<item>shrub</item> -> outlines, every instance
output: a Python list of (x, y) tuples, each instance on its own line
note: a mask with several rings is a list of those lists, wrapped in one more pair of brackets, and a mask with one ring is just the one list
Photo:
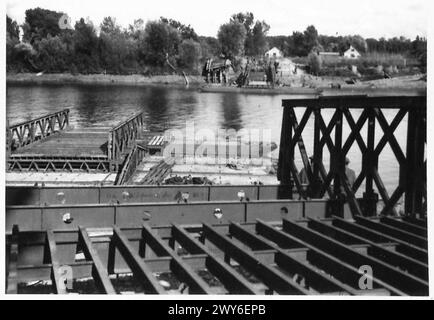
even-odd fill
[(317, 54), (313, 52), (311, 52), (308, 56), (308, 63), (310, 70), (311, 73), (317, 75), (320, 73), (322, 66), (322, 61), (321, 57)]

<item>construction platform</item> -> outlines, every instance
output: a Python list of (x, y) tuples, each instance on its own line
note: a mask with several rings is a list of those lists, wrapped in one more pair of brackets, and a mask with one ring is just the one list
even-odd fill
[[(108, 294), (221, 294), (348, 295), (390, 295), (397, 296), (412, 295), (423, 296), (428, 295), (428, 271), (426, 246), (414, 242), (426, 234), (426, 225), (421, 221), (416, 223), (398, 219), (374, 220), (360, 217), (351, 222), (337, 217), (329, 219), (307, 219), (299, 220), (285, 219), (275, 222), (259, 219), (250, 223), (227, 222), (218, 224), (204, 223), (192, 225), (181, 225), (177, 222), (153, 227), (146, 223), (140, 223), (133, 227), (87, 228), (81, 227), (69, 230), (19, 231), (17, 227), (7, 235), (7, 293)], [(361, 270), (365, 265), (373, 269), (372, 287), (360, 286)]]
[(126, 156), (131, 150), (143, 132), (143, 114), (141, 113), (132, 116), (113, 127), (103, 127), (73, 128), (69, 127), (69, 109), (54, 113), (7, 127), (7, 170), (22, 172), (56, 172), (61, 171), (98, 172), (118, 172)]
[[(121, 186), (34, 188), (6, 187), (6, 272), (7, 293), (211, 294), (378, 295), (404, 295), (425, 296), (429, 294), (426, 168), (426, 94), (384, 95), (293, 97), (282, 102), (284, 108), (277, 175), (280, 185), (196, 186)], [(110, 130), (108, 138), (107, 157), (118, 170), (117, 184), (128, 183), (148, 150), (146, 146), (136, 142), (143, 117), (137, 116)], [(399, 164), (399, 182), (392, 194), (388, 194), (378, 171), (378, 159), (388, 143)], [(356, 144), (362, 153), (362, 170), (351, 183), (346, 175), (345, 158), (351, 146)], [(314, 156), (310, 160), (302, 136), (310, 118), (315, 122), (313, 140)], [(395, 130), (402, 121), (407, 121), (406, 149), (402, 150), (395, 136)], [(307, 188), (294, 161), (297, 148), (300, 153), (308, 181)], [(327, 121), (320, 112), (326, 108), (334, 108), (333, 117)], [(405, 199), (404, 214), (400, 214), (395, 208), (401, 196)], [(382, 108), (396, 111), (393, 120), (387, 121)], [(330, 156), (328, 169), (323, 165), (324, 150)], [(296, 108), (304, 108), (302, 118), (297, 118)], [(346, 123), (351, 132), (345, 137), (343, 127)], [(23, 137), (21, 130), (7, 132)], [(363, 191), (363, 198), (357, 198), (358, 191)], [(367, 137), (361, 135), (365, 125)], [(13, 155), (12, 143), (7, 150)], [(384, 205), (377, 211), (379, 200)], [(367, 272), (366, 282), (360, 281)], [(26, 141), (17, 137), (20, 144)]]
[[(113, 186), (86, 188), (6, 187), (7, 277), (7, 293), (64, 293), (209, 294), (287, 294), (368, 295), (428, 295), (428, 249), (426, 220), (412, 217), (353, 217), (347, 204), (343, 216), (335, 215), (338, 204), (329, 199), (305, 200), (278, 199), (281, 193), (286, 194), (288, 186)], [(362, 290), (359, 286), (360, 266), (370, 265), (376, 271), (372, 289)], [(73, 287), (64, 286), (65, 272), (70, 278)]]

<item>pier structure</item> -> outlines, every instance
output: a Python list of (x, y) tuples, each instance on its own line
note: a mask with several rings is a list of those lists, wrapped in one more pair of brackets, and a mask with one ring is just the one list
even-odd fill
[[(384, 206), (379, 215), (397, 214), (394, 208), (401, 196), (405, 198), (405, 214), (422, 217), (426, 215), (427, 188), (426, 161), (426, 94), (408, 93), (391, 95), (370, 93), (362, 95), (320, 95), (308, 97), (297, 97), (283, 100), (283, 115), (280, 148), (278, 178), (282, 184), (290, 186), (285, 197), (292, 198), (292, 185), (303, 198), (321, 198), (325, 196), (334, 201), (347, 202), (350, 206), (353, 215), (376, 216), (377, 201), (381, 196)], [(399, 181), (391, 195), (387, 191), (378, 171), (378, 160), (388, 143), (399, 164)], [(362, 169), (351, 186), (348, 180), (345, 167), (346, 157), (353, 144), (360, 149), (362, 160)], [(302, 135), (310, 118), (314, 120), (313, 149), (312, 161), (310, 162)], [(299, 177), (299, 171), (295, 163), (295, 153), (298, 148), (310, 186), (307, 190), (303, 187)], [(402, 150), (395, 135), (395, 131), (405, 118), (407, 122), (406, 135), (406, 150)], [(327, 123), (321, 113), (324, 109), (333, 110), (333, 115)], [(364, 181), (365, 187), (363, 199), (357, 200), (355, 195)], [(385, 118), (384, 110), (393, 110), (397, 113), (390, 122)], [(330, 166), (328, 170), (324, 167), (323, 156), (325, 149), (328, 153)], [(298, 107), (304, 109), (302, 117), (298, 119), (295, 111)], [(350, 129), (349, 135), (343, 136), (344, 121)], [(361, 136), (361, 130), (367, 124), (367, 136)], [(358, 119), (353, 115), (360, 112)]]

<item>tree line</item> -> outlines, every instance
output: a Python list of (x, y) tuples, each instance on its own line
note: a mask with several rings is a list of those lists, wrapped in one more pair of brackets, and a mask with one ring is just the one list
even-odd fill
[[(421, 38), (411, 41), (403, 37), (390, 39), (365, 39), (360, 36), (330, 36), (320, 35), (314, 26), (308, 26), (304, 32), (294, 32), (288, 36), (268, 36), (270, 27), (265, 21), (257, 20), (251, 12), (238, 13), (231, 16), (228, 22), (221, 25), (216, 37), (206, 37), (198, 35), (192, 27), (175, 20), (163, 17), (156, 21), (145, 22), (141, 19), (136, 20), (126, 28), (122, 28), (113, 17), (106, 17), (97, 28), (91, 20), (81, 18), (70, 28), (61, 28), (58, 23), (65, 13), (38, 8), (26, 10), (24, 23), (20, 26), (7, 15), (7, 33), (6, 37), (7, 65), (7, 72), (54, 72), (127, 74), (137, 73), (150, 74), (171, 72), (178, 68), (191, 73), (199, 73), (202, 65), (207, 58), (228, 58), (235, 62), (242, 57), (262, 57), (268, 48), (277, 47), (287, 56), (306, 56), (313, 51), (326, 51), (343, 52), (351, 45), (361, 52), (399, 53), (426, 58), (426, 39)], [(23, 34), (20, 42), (20, 30)]]

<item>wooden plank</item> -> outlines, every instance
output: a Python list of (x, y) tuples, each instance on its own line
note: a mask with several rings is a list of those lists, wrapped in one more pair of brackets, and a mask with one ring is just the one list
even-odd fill
[(172, 257), (172, 262), (171, 267), (172, 271), (183, 281), (189, 286), (189, 293), (198, 294), (213, 294), (215, 293), (203, 279), (187, 264), (178, 256), (174, 252), (171, 248), (156, 235), (154, 234), (149, 226), (143, 223), (142, 230), (142, 236), (145, 240), (147, 244), (155, 250), (163, 252), (168, 256)]
[(92, 260), (93, 264), (92, 273), (94, 279), (104, 293), (109, 294), (117, 294), (109, 278), (108, 274), (107, 269), (103, 264), (98, 254), (94, 248), (86, 230), (80, 226), (79, 229), (79, 233), (80, 239), (83, 245), (83, 250), (88, 259)]
[(253, 288), (251, 284), (221, 259), (217, 257), (205, 246), (196, 239), (195, 239), (183, 228), (173, 223), (172, 232), (172, 236), (185, 248), (191, 253), (201, 252), (207, 254), (207, 261), (206, 263), (211, 272), (219, 278), (230, 293), (239, 294), (260, 294), (257, 290)]
[(162, 286), (158, 282), (147, 265), (143, 261), (141, 257), (135, 252), (129, 243), (129, 241), (117, 226), (113, 226), (113, 240), (116, 247), (120, 252), (135, 276), (143, 282), (148, 293), (157, 294), (165, 294), (166, 292)]

